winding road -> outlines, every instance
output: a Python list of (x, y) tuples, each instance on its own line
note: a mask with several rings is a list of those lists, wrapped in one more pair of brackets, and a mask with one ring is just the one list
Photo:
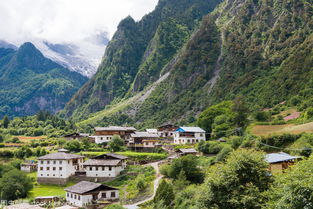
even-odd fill
[(146, 164), (146, 166), (151, 166), (156, 170), (156, 174), (157, 178), (155, 179), (153, 183), (154, 183), (154, 191), (152, 196), (139, 202), (129, 205), (123, 205), (124, 208), (129, 209), (138, 209), (140, 205), (144, 203), (153, 199), (155, 195), (161, 179), (163, 178), (163, 175), (160, 174), (159, 167), (159, 163), (163, 161), (159, 161), (157, 162)]

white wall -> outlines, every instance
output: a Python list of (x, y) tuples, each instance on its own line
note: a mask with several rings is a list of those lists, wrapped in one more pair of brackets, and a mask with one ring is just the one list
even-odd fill
[(78, 159), (78, 166), (74, 165), (73, 164), (73, 160), (40, 160), (38, 161), (38, 165), (37, 172), (38, 170), (37, 177), (40, 178), (67, 178), (75, 174), (75, 171), (81, 169), (81, 164), (83, 163), (83, 159)]
[(197, 143), (201, 141), (205, 141), (206, 140), (205, 133), (195, 133), (195, 136), (193, 137), (189, 137), (179, 136), (179, 132), (176, 132), (174, 136), (174, 143), (177, 144), (182, 144), (193, 143)]
[[(82, 207), (91, 203), (92, 201), (92, 195), (81, 195), (68, 192), (66, 194), (66, 201), (72, 205), (80, 207)], [(81, 199), (78, 199), (79, 198)]]
[[(98, 167), (98, 170), (96, 170), (96, 166), (86, 166), (85, 169), (87, 178), (88, 177), (115, 177), (119, 175), (120, 175), (121, 171), (125, 169), (122, 168), (122, 166), (115, 167), (111, 167), (111, 170), (109, 170), (109, 167), (102, 167)], [(91, 168), (92, 170), (89, 169)], [(104, 168), (104, 170), (102, 169)]]
[(95, 140), (96, 145), (97, 144), (101, 144), (107, 142), (108, 142), (112, 139), (112, 135), (98, 135), (94, 136)]

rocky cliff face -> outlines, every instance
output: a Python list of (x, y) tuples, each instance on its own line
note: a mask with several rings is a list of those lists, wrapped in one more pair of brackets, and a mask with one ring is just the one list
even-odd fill
[(215, 0), (208, 2), (204, 0), (161, 0), (154, 11), (147, 15), (140, 21), (136, 22), (130, 17), (125, 18), (119, 25), (117, 31), (110, 42), (107, 48), (102, 62), (95, 76), (88, 82), (84, 85), (67, 105), (62, 113), (65, 117), (82, 118), (91, 113), (102, 109), (107, 105), (114, 101), (118, 101), (126, 97), (127, 98), (135, 94), (140, 91), (163, 75), (162, 69), (167, 63), (186, 42), (193, 30), (197, 27), (203, 16), (213, 9), (221, 1)]
[(47, 110), (53, 113), (55, 113), (64, 107), (65, 104), (84, 82), (88, 79), (77, 73), (69, 71), (58, 64), (44, 57), (40, 51), (31, 43), (25, 43), (18, 50), (4, 48), (0, 48), (0, 117), (5, 115), (14, 116), (22, 116), (35, 114), (40, 110)]

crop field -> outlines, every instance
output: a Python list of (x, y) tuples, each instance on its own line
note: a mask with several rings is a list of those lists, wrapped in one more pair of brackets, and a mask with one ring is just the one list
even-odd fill
[(257, 136), (265, 136), (274, 135), (287, 134), (285, 133), (292, 134), (309, 133), (313, 133), (313, 122), (309, 122), (311, 123), (307, 123), (299, 125), (292, 124), (276, 125), (256, 125), (252, 127), (251, 132), (253, 134)]

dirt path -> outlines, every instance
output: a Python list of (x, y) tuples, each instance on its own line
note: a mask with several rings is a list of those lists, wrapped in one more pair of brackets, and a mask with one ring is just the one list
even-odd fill
[(163, 161), (159, 161), (157, 162), (146, 164), (146, 166), (152, 166), (156, 171), (156, 178), (153, 183), (154, 183), (154, 188), (153, 195), (150, 197), (146, 199), (136, 203), (129, 205), (123, 205), (124, 208), (129, 209), (138, 209), (140, 204), (142, 204), (153, 199), (155, 195), (161, 179), (163, 178), (163, 175), (160, 174), (159, 167), (159, 163)]

